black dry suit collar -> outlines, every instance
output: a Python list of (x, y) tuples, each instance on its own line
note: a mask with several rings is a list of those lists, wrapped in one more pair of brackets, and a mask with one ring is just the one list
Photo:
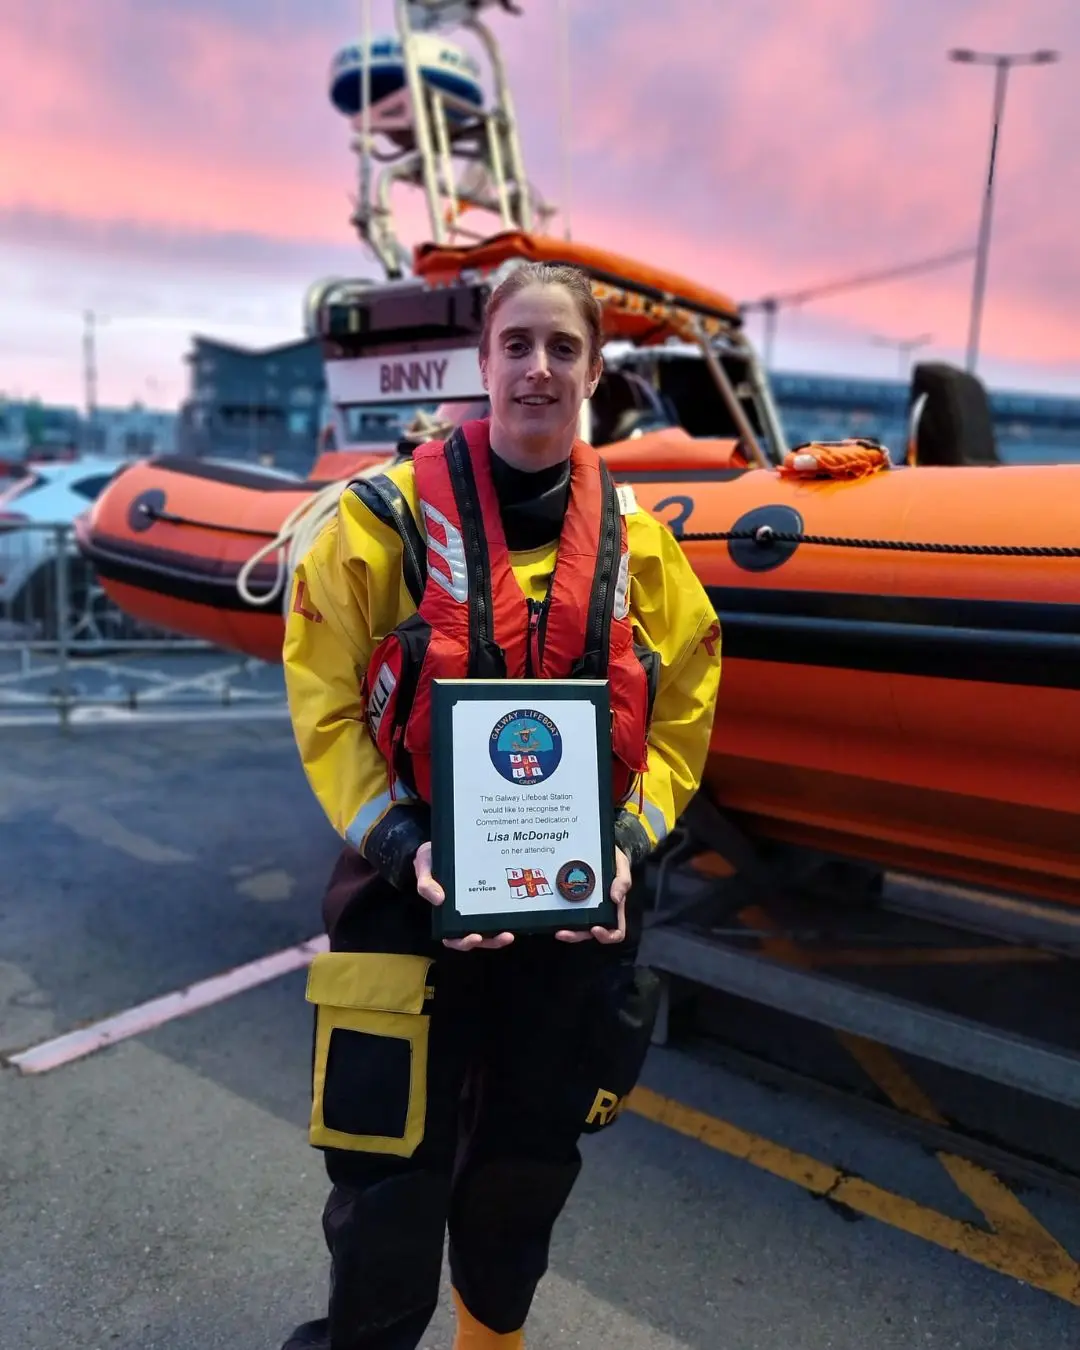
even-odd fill
[(513, 550), (527, 550), (549, 544), (558, 538), (568, 506), (570, 479), (570, 459), (533, 471), (523, 470), (510, 465), (492, 451), (490, 458), (493, 479), (508, 549)]

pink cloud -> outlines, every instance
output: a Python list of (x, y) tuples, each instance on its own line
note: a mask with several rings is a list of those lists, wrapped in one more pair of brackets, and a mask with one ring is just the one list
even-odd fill
[[(1067, 57), (1062, 67), (1016, 71), (1010, 85), (983, 342), (988, 358), (1080, 367), (1080, 288), (1073, 235), (1080, 202), (1072, 64), (1080, 55), (1080, 12), (1070, 0), (956, 0), (949, 6), (898, 0), (760, 0), (753, 6), (710, 5), (700, 0), (623, 0), (615, 7), (574, 6), (573, 225), (578, 237), (688, 273), (743, 300), (932, 255), (973, 242), (988, 147), (991, 73), (945, 62), (946, 48), (1059, 46)], [(371, 271), (348, 222), (355, 170), (346, 127), (325, 98), (325, 73), (334, 48), (355, 36), (357, 5), (339, 0), (310, 12), (224, 0), (216, 6), (151, 5), (141, 0), (5, 0), (0, 23), (0, 239), (32, 261), (50, 249), (96, 257), (126, 249), (150, 277), (270, 271), (302, 285), (304, 269)], [(967, 266), (819, 301), (781, 325), (863, 343), (870, 331), (934, 331), (941, 346), (963, 346), (972, 270)], [(524, 19), (492, 18), (507, 54), (531, 173), (549, 199), (560, 194), (555, 9), (547, 0), (526, 0)], [(411, 241), (427, 233), (415, 201), (404, 210)], [(378, 0), (376, 28), (385, 28), (391, 6)]]
[[(1023, 14), (1004, 4), (958, 7), (851, 5), (844, 0), (809, 0), (797, 10), (779, 0), (711, 10), (707, 21), (693, 0), (671, 0), (661, 11), (625, 8), (607, 62), (593, 50), (580, 62), (594, 72), (581, 96), (578, 181), (602, 172), (607, 195), (622, 203), (636, 185), (638, 204), (617, 227), (675, 258), (691, 258), (715, 281), (741, 298), (803, 286), (950, 251), (974, 242), (987, 149), (992, 78), (988, 71), (950, 65), (943, 53), (961, 42), (1023, 50), (1033, 45), (1080, 46), (1080, 14), (1062, 0), (1027, 6)], [(998, 169), (998, 201), (983, 342), (1001, 357), (1080, 362), (1080, 329), (1074, 318), (1080, 296), (1071, 223), (1080, 205), (1080, 167), (1070, 149), (1076, 128), (1071, 74), (1065, 65), (1013, 73)], [(965, 334), (971, 269), (967, 266), (824, 300), (806, 312), (842, 316), (854, 326), (934, 326), (958, 346)], [(646, 52), (650, 74), (647, 84), (629, 74)]]
[(179, 224), (146, 223), (127, 219), (95, 219), (29, 207), (0, 209), (0, 242), (41, 256), (66, 254), (73, 263), (80, 255), (85, 259), (120, 259), (133, 269), (152, 267), (162, 274), (180, 275), (194, 269), (205, 275), (244, 277), (292, 277), (299, 284), (314, 271), (348, 272), (356, 268), (359, 260), (356, 245), (323, 239), (269, 234), (252, 230), (202, 230)]
[(243, 28), (223, 17), (187, 14), (179, 8), (152, 11), (129, 0), (96, 0), (92, 6), (72, 6), (33, 0), (8, 0), (0, 26), (0, 143), (0, 204), (63, 212), (96, 221), (127, 219), (190, 228), (259, 229), (272, 236), (342, 237), (344, 187), (349, 158), (344, 128), (319, 95), (332, 49), (326, 31), (313, 26), (284, 37), (271, 22)]

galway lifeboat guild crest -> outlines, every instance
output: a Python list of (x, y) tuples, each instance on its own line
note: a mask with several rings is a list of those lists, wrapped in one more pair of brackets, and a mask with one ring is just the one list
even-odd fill
[(594, 870), (584, 861), (576, 860), (564, 864), (557, 874), (556, 885), (560, 895), (568, 901), (580, 902), (588, 898), (595, 888), (596, 880)]
[(530, 785), (547, 780), (556, 770), (562, 755), (562, 736), (556, 724), (548, 717), (534, 710), (516, 710), (499, 719), (489, 736), (489, 753), (493, 766), (502, 777), (515, 784)]

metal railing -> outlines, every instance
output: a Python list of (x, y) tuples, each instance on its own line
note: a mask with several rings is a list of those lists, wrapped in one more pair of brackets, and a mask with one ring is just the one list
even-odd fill
[(130, 618), (109, 599), (92, 564), (77, 551), (72, 525), (6, 521), (0, 515), (0, 722), (55, 715), (64, 725), (74, 717), (128, 716), (153, 710), (174, 712), (212, 707), (285, 711), (281, 668)]

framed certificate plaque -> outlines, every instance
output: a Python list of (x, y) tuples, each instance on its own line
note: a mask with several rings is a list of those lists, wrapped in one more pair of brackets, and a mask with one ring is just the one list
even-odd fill
[(440, 938), (508, 931), (521, 934), (617, 925), (616, 907), (609, 897), (614, 874), (614, 854), (609, 690), (605, 680), (435, 680), (432, 685), (432, 874), (445, 891), (445, 903), (433, 908), (433, 934)]

